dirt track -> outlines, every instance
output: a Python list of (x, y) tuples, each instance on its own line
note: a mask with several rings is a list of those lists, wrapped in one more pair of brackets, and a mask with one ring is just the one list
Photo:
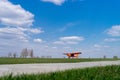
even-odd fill
[(0, 65), (0, 76), (6, 75), (7, 74), (12, 73), (16, 75), (17, 74), (28, 73), (26, 74), (37, 73), (44, 73), (56, 71), (69, 69), (78, 68), (83, 68), (90, 67), (99, 66), (114, 65), (120, 65), (120, 60), (118, 61), (103, 61), (91, 62), (87, 62), (73, 63), (56, 63), (42, 64), (21, 64), (7, 65)]

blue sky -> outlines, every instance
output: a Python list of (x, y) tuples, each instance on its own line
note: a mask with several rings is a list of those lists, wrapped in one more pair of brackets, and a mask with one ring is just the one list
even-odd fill
[(0, 0), (0, 56), (4, 56), (8, 54), (10, 52), (14, 53), (15, 51), (19, 56), (19, 54), (23, 48), (33, 49), (34, 51), (35, 56), (45, 56), (60, 57), (64, 57), (63, 53), (66, 52), (72, 52), (81, 51), (83, 54), (82, 53), (80, 57), (103, 57), (105, 54), (107, 57), (111, 57), (115, 55), (120, 57), (120, 21), (120, 4), (119, 6), (120, 1), (118, 0), (33, 0), (23, 0)]

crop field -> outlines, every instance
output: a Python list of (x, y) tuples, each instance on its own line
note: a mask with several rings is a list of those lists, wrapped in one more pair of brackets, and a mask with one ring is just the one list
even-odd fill
[(99, 67), (88, 68), (82, 69), (76, 69), (63, 71), (55, 72), (44, 74), (31, 74), (27, 75), (29, 74), (25, 74), (14, 76), (12, 76), (12, 74), (6, 76), (0, 77), (0, 80), (120, 80), (120, 65), (111, 65), (113, 66)]
[(86, 62), (90, 61), (88, 62), (93, 61), (108, 61), (119, 60), (119, 59), (105, 58), (107, 59), (99, 58), (84, 58), (74, 59), (60, 58), (0, 58), (0, 64), (22, 64), (35, 63), (69, 63), (82, 62)]

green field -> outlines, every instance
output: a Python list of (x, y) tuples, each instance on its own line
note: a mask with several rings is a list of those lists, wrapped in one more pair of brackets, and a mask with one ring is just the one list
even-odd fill
[(115, 59), (109, 58), (105, 59), (101, 58), (90, 58), (92, 59), (86, 58), (74, 59), (60, 58), (0, 58), (0, 64), (21, 64), (34, 63), (69, 63), (82, 62), (86, 62), (90, 61), (88, 62), (93, 61), (109, 61), (112, 60), (110, 61), (114, 60), (118, 60), (120, 59)]
[(30, 75), (26, 74), (14, 76), (11, 75), (13, 74), (6, 76), (0, 77), (0, 80), (120, 80), (120, 65), (114, 65), (114, 66), (98, 67), (89, 68), (81, 69), (77, 69), (62, 71), (58, 72), (54, 72), (45, 74), (28, 74)]

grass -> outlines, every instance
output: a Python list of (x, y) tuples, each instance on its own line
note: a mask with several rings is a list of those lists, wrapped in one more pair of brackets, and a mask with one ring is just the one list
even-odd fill
[(0, 64), (21, 64), (34, 63), (69, 63), (82, 62), (86, 62), (90, 61), (88, 62), (93, 61), (108, 61), (112, 60), (110, 61), (114, 60), (118, 60), (120, 59), (115, 59), (109, 58), (105, 59), (101, 58), (93, 58), (89, 59), (91, 58), (86, 58), (74, 59), (60, 58), (0, 58)]
[(77, 69), (62, 71), (58, 72), (54, 72), (45, 74), (29, 74), (31, 75), (26, 74), (14, 76), (11, 75), (13, 74), (11, 74), (7, 76), (0, 77), (0, 80), (120, 80), (120, 65), (112, 65), (114, 66), (99, 67), (88, 68), (82, 69)]

